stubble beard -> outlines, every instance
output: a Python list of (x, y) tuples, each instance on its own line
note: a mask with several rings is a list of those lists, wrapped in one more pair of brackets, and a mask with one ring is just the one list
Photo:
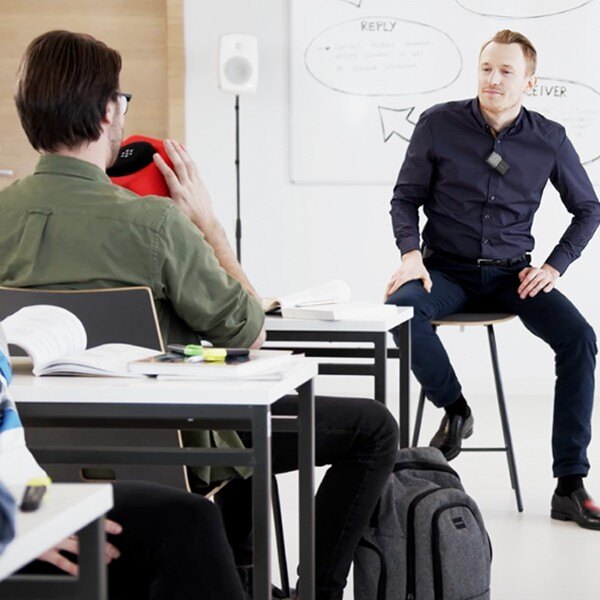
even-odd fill
[(108, 133), (109, 147), (110, 154), (107, 168), (111, 167), (115, 162), (117, 160), (123, 139), (124, 127), (122, 123), (113, 123), (110, 128)]

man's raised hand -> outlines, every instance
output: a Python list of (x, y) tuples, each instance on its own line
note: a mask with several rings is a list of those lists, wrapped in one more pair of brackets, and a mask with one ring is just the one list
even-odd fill
[(200, 176), (196, 165), (187, 152), (179, 143), (173, 140), (165, 140), (164, 145), (167, 153), (173, 164), (172, 170), (158, 153), (154, 155), (154, 162), (164, 177), (170, 191), (170, 195), (173, 201), (184, 214), (203, 232), (214, 223), (215, 218), (209, 193)]

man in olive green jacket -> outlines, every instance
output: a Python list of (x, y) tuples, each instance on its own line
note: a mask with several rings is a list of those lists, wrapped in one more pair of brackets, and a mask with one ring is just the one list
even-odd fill
[[(105, 172), (118, 156), (129, 98), (119, 87), (120, 54), (87, 35), (51, 31), (30, 43), (22, 63), (17, 84), (16, 102), (21, 122), (32, 146), (43, 154), (33, 174), (0, 191), (0, 285), (20, 287), (71, 289), (139, 285), (150, 285), (157, 305), (162, 331), (167, 341), (184, 343), (203, 338), (217, 345), (259, 347), (265, 339), (263, 312), (252, 287), (237, 261), (212, 208), (210, 198), (193, 161), (178, 143), (168, 140), (165, 145), (173, 170), (157, 154), (154, 158), (168, 185), (171, 198), (139, 196), (112, 185)], [(316, 498), (316, 539), (317, 599), (341, 600), (355, 549), (393, 466), (397, 450), (397, 425), (385, 406), (368, 399), (318, 397), (315, 405), (316, 464), (330, 466)], [(218, 494), (229, 539), (238, 565), (252, 565), (252, 552), (249, 546), (251, 493), (249, 481), (239, 478)], [(297, 433), (277, 433), (272, 436), (272, 465), (274, 473), (297, 469)], [(284, 398), (272, 406), (274, 414), (293, 414), (298, 411), (296, 397)], [(201, 439), (186, 437), (186, 443), (202, 443)], [(220, 439), (225, 443), (240, 443), (234, 433), (234, 439)]]

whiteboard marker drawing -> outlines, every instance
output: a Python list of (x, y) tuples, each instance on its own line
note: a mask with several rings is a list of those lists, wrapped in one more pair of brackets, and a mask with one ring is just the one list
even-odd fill
[(510, 19), (530, 19), (554, 16), (579, 9), (596, 0), (529, 0), (527, 3), (522, 0), (503, 0), (501, 3), (496, 0), (455, 0), (459, 5), (470, 12), (489, 18)]
[(308, 72), (317, 82), (335, 92), (361, 96), (397, 96), (429, 93), (445, 89), (454, 83), (461, 74), (463, 61), (459, 48), (448, 34), (430, 25), (388, 16), (367, 16), (337, 24), (325, 29), (312, 40), (305, 51), (305, 65)]

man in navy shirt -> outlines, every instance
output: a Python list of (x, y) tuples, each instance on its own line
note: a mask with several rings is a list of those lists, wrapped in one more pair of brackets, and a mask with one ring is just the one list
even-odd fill
[[(590, 424), (593, 400), (596, 345), (595, 333), (572, 303), (554, 287), (557, 279), (582, 252), (600, 223), (600, 205), (581, 162), (562, 126), (522, 107), (523, 98), (535, 85), (536, 50), (523, 34), (504, 30), (497, 33), (481, 50), (478, 71), (478, 95), (476, 99), (439, 104), (423, 112), (416, 126), (394, 189), (391, 212), (396, 242), (403, 259), (387, 286), (388, 303), (413, 306), (412, 368), (431, 402), (446, 410), (440, 428), (431, 441), (450, 460), (460, 453), (462, 440), (472, 434), (474, 420), (447, 355), (430, 322), (447, 314), (468, 310), (516, 313), (530, 331), (548, 343), (556, 353), (556, 379), (552, 444), (554, 475), (559, 481), (552, 499), (552, 518), (575, 521), (583, 527), (600, 530), (600, 509), (594, 506), (582, 483), (589, 470), (587, 450), (591, 436)], [(542, 267), (531, 266), (529, 252), (534, 248), (531, 225), (547, 181), (551, 181), (573, 219)], [(418, 223), (418, 207), (423, 207), (426, 218), (421, 249)]]

